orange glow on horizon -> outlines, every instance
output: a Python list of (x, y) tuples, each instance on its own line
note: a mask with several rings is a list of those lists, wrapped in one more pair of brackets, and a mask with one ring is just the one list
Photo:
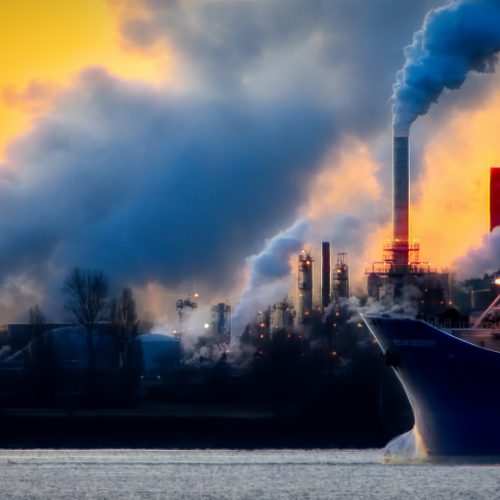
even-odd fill
[(3, 49), (0, 54), (0, 160), (8, 142), (28, 128), (36, 117), (48, 110), (59, 92), (70, 85), (74, 76), (85, 67), (95, 65), (104, 67), (112, 74), (129, 79), (136, 79), (156, 84), (167, 79), (170, 62), (169, 55), (164, 46), (148, 52), (133, 51), (122, 43), (118, 32), (121, 10), (105, 0), (49, 0), (39, 1), (34, 0), (21, 2), (3, 2), (0, 20), (0, 39)]
[[(481, 245), (485, 234), (489, 232), (489, 172), (491, 166), (500, 164), (500, 148), (498, 143), (500, 91), (495, 91), (487, 101), (483, 101), (476, 109), (469, 109), (459, 112), (424, 145), (422, 172), (418, 181), (412, 181), (411, 226), (411, 237), (421, 242), (420, 260), (434, 263), (440, 267), (450, 267), (456, 259), (466, 254), (472, 247)], [(308, 203), (304, 209), (307, 216), (324, 228), (335, 214), (352, 212), (359, 214), (380, 212), (381, 222), (383, 211), (391, 210), (392, 198), (384, 199), (375, 174), (379, 168), (367, 147), (360, 142), (349, 140), (341, 144), (340, 153), (334, 162), (329, 160), (312, 184)], [(361, 255), (349, 255), (352, 277), (362, 283), (364, 270), (363, 262), (370, 267), (372, 261), (381, 261), (383, 245), (391, 240), (392, 222), (374, 229), (371, 235), (367, 233), (364, 248), (359, 249)]]
[(306, 209), (306, 215), (315, 220), (321, 218), (325, 214), (329, 215), (345, 211), (350, 207), (356, 208), (359, 204), (369, 203), (375, 211), (379, 209), (382, 190), (375, 176), (379, 167), (375, 162), (368, 148), (360, 142), (353, 139), (346, 139), (341, 147), (339, 156), (327, 160), (323, 169), (316, 177), (310, 189), (310, 195)]
[[(375, 214), (375, 219), (384, 220), (385, 204), (392, 202), (383, 198), (383, 191), (376, 176), (379, 166), (373, 157), (369, 147), (354, 139), (345, 139), (341, 145), (338, 156), (334, 155), (325, 162), (325, 166), (316, 177), (311, 187), (308, 202), (304, 210), (307, 216), (324, 228), (328, 228), (334, 215), (352, 212), (361, 216), (368, 213)], [(359, 254), (350, 253), (349, 258), (351, 280), (355, 286), (363, 286), (365, 278), (365, 264), (381, 258), (383, 244), (392, 232), (390, 224), (381, 224), (368, 234), (364, 235), (365, 240), (363, 248), (359, 248)], [(334, 251), (342, 251), (342, 241), (335, 241), (334, 246)], [(326, 230), (325, 239), (329, 237)]]
[(483, 235), (489, 232), (489, 171), (491, 166), (500, 163), (500, 148), (498, 143), (500, 92), (496, 91), (486, 103), (475, 110), (467, 110), (459, 113), (451, 120), (446, 128), (440, 130), (425, 147), (424, 158), (424, 172), (414, 190), (420, 190), (420, 197), (417, 202), (411, 209), (411, 233), (422, 241), (421, 256), (424, 260), (435, 262), (442, 266), (448, 266), (457, 258), (467, 253), (470, 248), (481, 244)]

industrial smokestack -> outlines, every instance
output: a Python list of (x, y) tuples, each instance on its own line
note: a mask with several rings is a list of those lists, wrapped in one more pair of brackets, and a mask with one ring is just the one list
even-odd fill
[(335, 282), (335, 292), (334, 292), (336, 301), (342, 298), (349, 298), (350, 294), (349, 279), (349, 268), (347, 262), (347, 253), (342, 252), (337, 254), (337, 260), (335, 274), (334, 278)]
[(330, 267), (330, 242), (322, 242), (322, 305), (325, 309), (329, 304), (331, 300), (331, 296)]
[(408, 266), (409, 256), (409, 153), (409, 139), (408, 135), (397, 135), (395, 132), (393, 140), (393, 237), (394, 241), (393, 246), (393, 252), (394, 264), (399, 270), (403, 270)]
[(299, 316), (299, 323), (307, 322), (311, 316), (313, 307), (313, 259), (309, 252), (301, 251), (303, 252), (299, 255), (298, 264), (298, 278), (299, 310), (298, 312)]
[(288, 292), (290, 285), (289, 281), (291, 270), (289, 262), (290, 256), (301, 248), (309, 228), (309, 221), (305, 219), (299, 219), (290, 227), (276, 235), (266, 243), (265, 247), (259, 254), (249, 257), (248, 262), (250, 268), (247, 283), (241, 294), (232, 318), (231, 326), (232, 344), (242, 334), (246, 326), (255, 316), (258, 311), (265, 308), (269, 304), (281, 299)]

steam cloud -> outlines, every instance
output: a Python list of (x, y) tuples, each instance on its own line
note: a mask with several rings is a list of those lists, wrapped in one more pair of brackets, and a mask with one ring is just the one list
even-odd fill
[(484, 273), (490, 273), (497, 272), (500, 268), (500, 227), (497, 227), (492, 233), (485, 235), (481, 246), (472, 249), (464, 256), (460, 258), (454, 263), (454, 267), (458, 270), (460, 276), (466, 278), (471, 277), (480, 276)]
[(263, 250), (259, 254), (249, 258), (250, 270), (247, 283), (241, 295), (232, 320), (232, 333), (233, 339), (242, 333), (243, 329), (260, 309), (283, 298), (287, 293), (290, 287), (290, 274), (291, 270), (289, 262), (291, 256), (302, 248), (309, 223), (306, 219), (300, 219), (289, 228), (279, 233), (269, 240)]
[[(12, 105), (37, 104), (40, 93), (56, 93), (55, 105), (44, 113), (27, 133), (10, 144), (0, 175), (0, 296), (0, 316), (4, 322), (24, 318), (27, 309), (37, 302), (51, 318), (59, 318), (61, 280), (73, 266), (103, 269), (113, 284), (140, 287), (152, 282), (171, 290), (185, 288), (195, 281), (202, 293), (225, 294), (233, 292), (234, 280), (248, 255), (257, 253), (263, 241), (296, 219), (308, 193), (308, 187), (327, 155), (343, 136), (355, 136), (370, 142), (390, 120), (386, 104), (390, 85), (401, 58), (395, 50), (418, 26), (429, 6), (437, 6), (442, 0), (319, 2), (292, 0), (285, 2), (157, 2), (137, 0), (150, 15), (122, 19), (122, 32), (127, 45), (139, 50), (157, 42), (171, 49), (180, 65), (171, 71), (176, 84), (154, 87), (114, 77), (101, 68), (84, 68), (66, 89), (56, 89), (32, 82), (25, 90), (13, 88), (2, 96)], [(373, 210), (361, 208), (358, 221), (366, 221)], [(347, 233), (338, 228), (339, 240), (347, 241)], [(335, 228), (354, 226), (334, 220)]]
[(407, 135), (410, 127), (417, 117), (426, 114), (432, 103), (436, 101), (445, 89), (457, 89), (463, 84), (469, 72), (474, 71), (483, 73), (493, 72), (497, 59), (497, 53), (500, 49), (500, 2), (496, 0), (460, 0), (446, 6), (432, 10), (426, 15), (422, 29), (415, 33), (412, 44), (405, 48), (406, 61), (404, 67), (397, 73), (396, 82), (393, 88), (393, 122), (394, 130), (397, 135)]

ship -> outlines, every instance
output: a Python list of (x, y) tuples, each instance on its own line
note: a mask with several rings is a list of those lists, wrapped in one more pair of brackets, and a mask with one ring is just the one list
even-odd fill
[[(404, 389), (412, 408), (414, 419), (414, 427), (406, 433), (393, 439), (384, 449), (384, 461), (389, 462), (401, 460), (431, 461), (500, 462), (500, 292), (494, 301), (474, 323), (472, 327), (458, 329), (444, 328), (423, 320), (388, 314), (372, 315), (363, 313), (362, 318), (379, 345), (387, 363), (393, 368)], [(500, 281), (497, 277), (496, 284), (500, 285)]]

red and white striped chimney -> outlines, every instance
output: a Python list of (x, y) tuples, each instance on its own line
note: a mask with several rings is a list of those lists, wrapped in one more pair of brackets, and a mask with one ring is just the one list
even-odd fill
[(409, 177), (409, 135), (397, 135), (395, 133), (393, 139), (393, 240), (394, 265), (400, 270), (407, 268), (409, 261)]

